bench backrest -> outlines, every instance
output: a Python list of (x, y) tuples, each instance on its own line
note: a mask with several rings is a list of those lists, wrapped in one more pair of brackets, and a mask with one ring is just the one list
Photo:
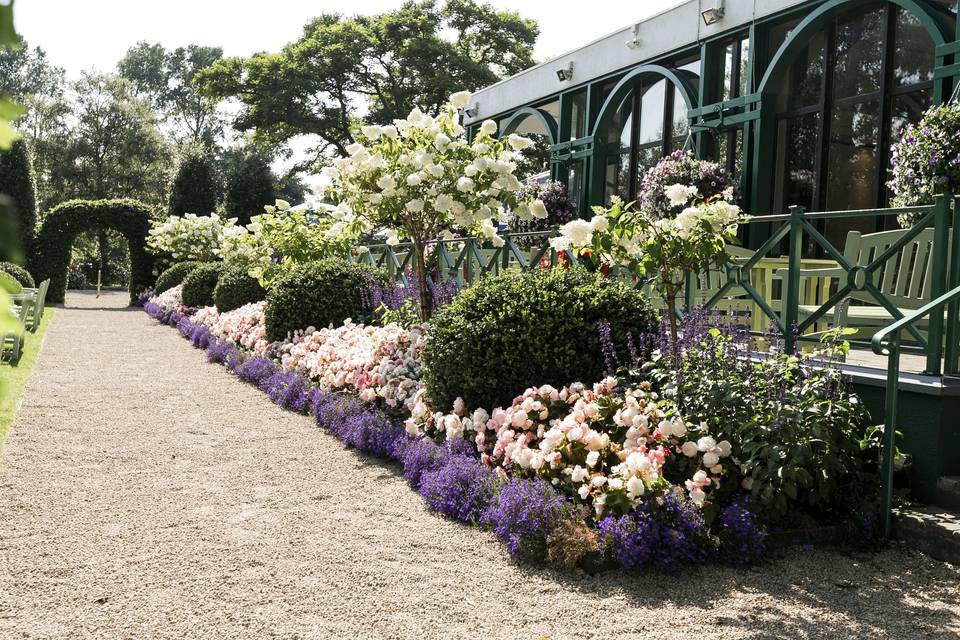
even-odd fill
[[(892, 255), (874, 273), (872, 282), (892, 304), (901, 309), (917, 309), (930, 300), (931, 286), (931, 275), (933, 271), (933, 249), (934, 229), (926, 228)], [(844, 250), (844, 258), (852, 265), (867, 266), (894, 244), (899, 241), (909, 232), (906, 228), (867, 234), (851, 230), (848, 234)], [(868, 291), (853, 291), (851, 298), (876, 304), (875, 298)], [(946, 251), (949, 269), (949, 244)]]

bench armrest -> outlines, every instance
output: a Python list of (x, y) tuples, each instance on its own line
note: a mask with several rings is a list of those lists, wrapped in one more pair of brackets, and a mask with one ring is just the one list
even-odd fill
[[(800, 277), (823, 277), (840, 278), (847, 274), (845, 270), (839, 267), (834, 268), (802, 269), (799, 272)], [(786, 268), (779, 268), (774, 271), (773, 276), (776, 278), (785, 278), (790, 270)]]

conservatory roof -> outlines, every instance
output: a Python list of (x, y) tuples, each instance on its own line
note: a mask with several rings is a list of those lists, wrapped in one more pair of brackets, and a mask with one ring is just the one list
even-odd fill
[[(721, 0), (690, 0), (616, 31), (581, 47), (534, 66), (476, 92), (471, 99), (471, 106), (477, 112), (464, 120), (468, 124), (516, 109), (590, 81), (749, 24), (754, 20), (772, 15), (800, 4), (808, 0), (725, 0), (723, 17), (715, 24), (705, 25), (700, 13), (720, 4)], [(558, 82), (557, 71), (568, 68), (573, 63), (573, 79)], [(629, 46), (635, 39), (640, 43), (636, 47)]]

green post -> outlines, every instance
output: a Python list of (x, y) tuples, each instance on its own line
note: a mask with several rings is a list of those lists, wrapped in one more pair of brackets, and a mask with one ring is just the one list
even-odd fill
[(464, 263), (465, 273), (464, 275), (465, 281), (468, 286), (473, 284), (473, 269), (472, 265), (473, 259), (473, 250), (474, 238), (468, 238), (463, 248), (464, 254)]
[[(950, 239), (950, 200), (949, 196), (943, 194), (936, 196), (934, 207), (934, 234), (932, 250), (932, 266), (930, 296), (931, 300), (936, 299), (946, 293), (947, 275), (948, 246)], [(926, 374), (931, 375), (939, 375), (941, 371), (941, 358), (943, 354), (943, 313), (941, 309), (931, 314), (929, 320)]]
[(899, 370), (900, 342), (900, 333), (898, 329), (891, 335), (888, 347), (888, 367), (885, 396), (884, 430), (883, 434), (880, 483), (881, 483), (881, 518), (882, 534), (886, 539), (891, 535), (891, 510), (893, 494), (893, 486), (895, 447), (895, 437), (897, 417), (897, 405)]
[(796, 346), (796, 337), (793, 332), (798, 321), (800, 276), (803, 233), (803, 219), (804, 211), (803, 207), (794, 205), (789, 208), (790, 220), (789, 219), (788, 275), (783, 302), (784, 344), (787, 353), (794, 353)]
[(689, 313), (695, 307), (695, 299), (697, 276), (692, 271), (688, 271), (685, 275), (684, 284), (684, 314)]
[[(944, 374), (953, 375), (960, 373), (960, 338), (960, 302), (953, 300), (947, 304), (945, 367)], [(960, 202), (953, 197), (951, 216), (950, 268), (948, 276), (947, 289), (951, 291), (960, 285)]]

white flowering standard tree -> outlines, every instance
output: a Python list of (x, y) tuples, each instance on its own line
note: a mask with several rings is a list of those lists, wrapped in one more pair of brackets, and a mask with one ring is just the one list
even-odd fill
[(513, 134), (502, 140), (496, 139), (497, 125), (492, 121), (484, 121), (472, 141), (466, 140), (464, 128), (459, 124), (459, 111), (466, 107), (470, 97), (468, 91), (451, 95), (450, 103), (435, 118), (415, 109), (407, 117), (385, 126), (362, 126), (361, 141), (348, 146), (348, 157), (338, 159), (324, 171), (331, 181), (329, 193), (339, 204), (334, 216), (338, 219), (330, 231), (331, 237), (359, 238), (363, 234), (384, 230), (388, 233), (388, 244), (398, 244), (403, 238), (412, 242), (416, 255), (416, 270), (420, 296), (421, 319), (429, 320), (432, 304), (426, 278), (426, 250), (428, 244), (447, 228), (460, 228), (502, 247), (504, 241), (496, 233), (498, 221), (512, 215), (522, 219), (547, 217), (546, 209), (540, 200), (526, 201), (519, 196), (521, 185), (515, 174), (518, 152), (533, 144), (529, 139)]
[(172, 216), (152, 227), (147, 240), (148, 248), (154, 253), (160, 255), (169, 255), (175, 262), (191, 260), (212, 261), (218, 258), (220, 246), (226, 238), (246, 234), (246, 229), (236, 226), (236, 218), (223, 219), (215, 214), (207, 216), (199, 216), (187, 213), (184, 217)]
[(705, 199), (699, 198), (697, 187), (676, 184), (666, 187), (665, 192), (671, 206), (685, 208), (675, 217), (660, 217), (653, 212), (634, 209), (631, 204), (614, 197), (610, 208), (594, 207), (595, 216), (590, 220), (574, 220), (560, 227), (560, 235), (550, 242), (559, 251), (568, 249), (599, 266), (605, 265), (622, 267), (637, 275), (655, 278), (668, 310), (673, 356), (677, 356), (677, 320), (674, 312), (678, 296), (689, 274), (704, 271), (712, 264), (722, 263), (726, 258), (725, 245), (735, 240), (738, 225), (750, 219), (732, 201), (732, 191), (728, 190), (719, 195)]

